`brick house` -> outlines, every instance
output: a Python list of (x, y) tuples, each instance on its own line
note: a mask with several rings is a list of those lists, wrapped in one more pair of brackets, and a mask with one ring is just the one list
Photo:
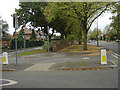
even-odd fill
[[(26, 40), (30, 40), (31, 34), (32, 32), (33, 31), (27, 28), (24, 28), (24, 32), (25, 34)], [(39, 42), (40, 38), (39, 34), (35, 31), (36, 36), (36, 40), (38, 40)], [(18, 31), (17, 33), (17, 37), (18, 35), (20, 31)], [(15, 31), (13, 34), (14, 38), (15, 36)]]
[(0, 34), (0, 48), (5, 47), (10, 47), (10, 42), (11, 38), (10, 38), (9, 34), (4, 31), (1, 31)]

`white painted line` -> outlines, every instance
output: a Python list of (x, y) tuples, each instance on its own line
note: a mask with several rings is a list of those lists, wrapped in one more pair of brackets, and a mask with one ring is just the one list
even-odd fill
[(113, 54), (110, 54), (113, 56), (118, 59), (120, 59), (120, 58)]
[(23, 71), (49, 71), (49, 68), (56, 63), (39, 63), (34, 65), (30, 67), (29, 67)]
[(91, 59), (89, 57), (85, 57), (82, 59)]
[(120, 57), (120, 55), (114, 52), (112, 53), (115, 54), (115, 55)]
[(0, 79), (1, 82), (4, 81), (10, 82), (6, 84), (0, 84), (0, 86), (5, 86), (17, 84), (18, 82), (12, 80), (4, 79)]

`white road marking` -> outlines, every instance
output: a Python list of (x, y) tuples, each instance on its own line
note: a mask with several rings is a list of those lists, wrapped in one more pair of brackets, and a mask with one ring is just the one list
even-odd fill
[(110, 54), (113, 56), (118, 59), (120, 59), (119, 57), (113, 54)]
[(89, 57), (85, 57), (82, 59), (91, 59)]
[(113, 52), (114, 55), (115, 53), (115, 55), (120, 57), (120, 55), (116, 53)]
[(10, 82), (6, 84), (0, 84), (0, 86), (5, 86), (17, 84), (18, 82), (12, 80), (6, 79), (0, 79), (1, 82), (4, 81)]
[(34, 65), (30, 67), (29, 67), (23, 71), (49, 71), (49, 68), (56, 63), (38, 63)]

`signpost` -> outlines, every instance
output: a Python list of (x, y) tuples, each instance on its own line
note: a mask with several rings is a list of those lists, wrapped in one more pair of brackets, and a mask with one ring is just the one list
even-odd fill
[(15, 13), (15, 16), (13, 18), (16, 20), (14, 21), (13, 21), (15, 25), (14, 24), (15, 28), (15, 43), (16, 55), (16, 66), (18, 62), (17, 55), (17, 35), (18, 23), (18, 17)]

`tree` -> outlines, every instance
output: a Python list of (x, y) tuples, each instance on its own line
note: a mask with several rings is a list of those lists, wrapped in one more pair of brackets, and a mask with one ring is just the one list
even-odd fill
[[(90, 31), (90, 39), (93, 40), (97, 40), (97, 28), (96, 28), (92, 31)], [(98, 29), (98, 36), (101, 36), (102, 34), (102, 33), (101, 29)]]
[[(41, 32), (43, 32), (47, 37), (48, 35), (48, 31), (47, 26), (50, 26), (51, 28), (52, 23), (48, 24), (48, 22), (47, 22), (43, 13), (45, 11), (43, 11), (47, 4), (48, 3), (42, 2), (21, 2), (19, 3), (20, 9), (16, 9), (15, 11), (19, 17), (19, 25), (25, 25), (26, 27), (26, 24), (31, 23), (29, 24), (35, 28), (33, 29), (38, 29), (38, 32), (40, 36), (40, 30), (39, 27), (43, 27), (45, 28), (41, 30)], [(50, 42), (51, 40), (51, 38), (54, 32), (54, 28), (52, 31), (52, 34), (49, 34)]]
[(19, 41), (23, 41), (23, 36), (25, 36), (24, 30), (23, 27), (22, 27), (18, 35), (18, 39)]
[(103, 31), (103, 33), (104, 35), (107, 34), (107, 31), (108, 33), (110, 29), (110, 25), (108, 25), (110, 24), (106, 25)]
[(112, 23), (110, 25), (112, 28), (113, 29), (116, 31), (117, 31), (117, 38), (120, 39), (120, 2), (117, 2), (117, 3), (113, 5), (112, 12), (114, 15), (115, 16), (111, 16), (113, 17), (109, 19), (112, 19)]
[(9, 26), (8, 26), (7, 22), (3, 20), (1, 16), (0, 17), (0, 24), (1, 26), (3, 31), (8, 31)]
[(36, 35), (34, 29), (32, 29), (31, 38), (30, 36), (30, 41), (36, 41)]
[[(47, 9), (45, 15), (47, 18), (48, 22), (49, 22), (53, 21), (56, 17), (56, 13), (58, 15), (60, 14), (57, 12), (62, 12), (61, 17), (65, 17), (65, 16), (74, 18), (74, 19), (79, 21), (79, 24), (82, 29), (83, 35), (84, 36), (83, 41), (84, 43), (83, 50), (87, 50), (87, 35), (90, 28), (92, 24), (100, 15), (106, 11), (111, 4), (111, 3), (95, 2), (81, 2), (77, 3), (79, 2), (75, 3), (77, 2), (67, 3), (68, 2), (64, 3), (59, 2), (57, 3), (49, 3), (47, 7)], [(48, 9), (49, 7), (49, 11)], [(63, 29), (62, 31), (64, 31)], [(81, 32), (81, 29), (80, 30)]]

